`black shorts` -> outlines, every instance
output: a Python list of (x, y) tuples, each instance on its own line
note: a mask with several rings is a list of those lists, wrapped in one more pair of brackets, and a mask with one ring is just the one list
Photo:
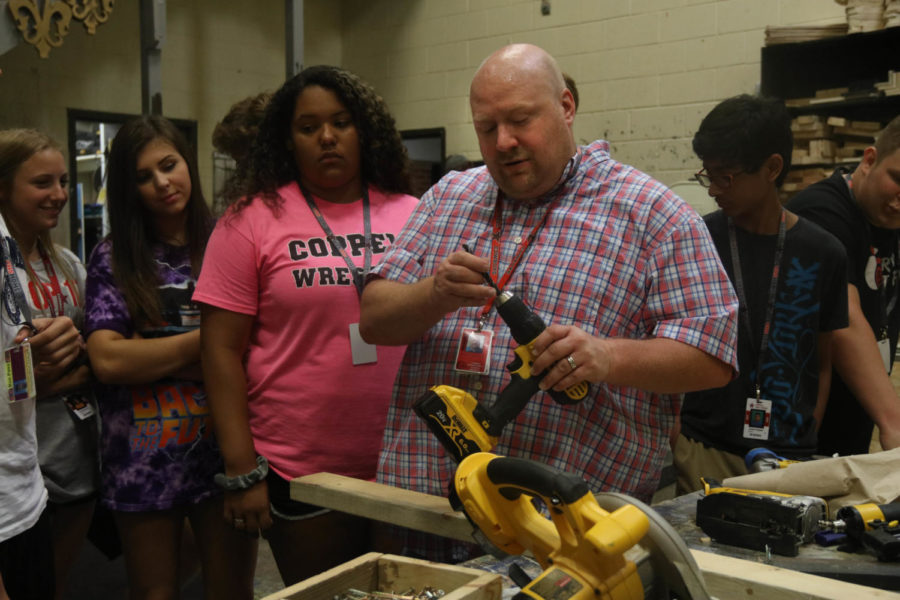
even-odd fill
[(53, 600), (55, 590), (53, 553), (49, 511), (45, 510), (36, 524), (29, 529), (0, 543), (0, 574), (3, 580), (3, 585), (9, 597), (13, 599), (23, 598), (42, 600)]
[(290, 482), (277, 474), (271, 467), (270, 467), (266, 479), (271, 511), (275, 516), (289, 520), (298, 520), (313, 517), (328, 511), (328, 509), (290, 499)]

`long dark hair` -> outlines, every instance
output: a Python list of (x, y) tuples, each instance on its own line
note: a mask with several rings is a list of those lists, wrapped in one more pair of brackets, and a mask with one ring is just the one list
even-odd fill
[(160, 242), (152, 217), (139, 196), (137, 178), (137, 161), (142, 150), (153, 140), (160, 138), (171, 144), (187, 164), (191, 180), (191, 194), (187, 204), (186, 236), (194, 275), (198, 274), (207, 242), (213, 226), (211, 214), (202, 194), (195, 154), (184, 136), (170, 120), (156, 116), (143, 116), (124, 123), (113, 140), (109, 155), (107, 190), (107, 208), (109, 217), (113, 275), (125, 298), (130, 313), (137, 323), (158, 323), (162, 321), (158, 291), (159, 279), (151, 245)]
[(283, 84), (270, 100), (246, 165), (246, 173), (238, 173), (238, 178), (244, 184), (229, 200), (234, 201), (233, 210), (239, 210), (250, 203), (254, 196), (259, 195), (272, 209), (278, 206), (277, 188), (300, 178), (293, 152), (288, 146), (291, 134), (291, 124), (298, 97), (306, 87), (315, 85), (332, 91), (351, 114), (354, 125), (358, 132), (360, 148), (361, 176), (364, 182), (391, 193), (409, 193), (408, 157), (399, 133), (385, 102), (372, 88), (353, 73), (334, 66), (313, 66), (306, 69)]

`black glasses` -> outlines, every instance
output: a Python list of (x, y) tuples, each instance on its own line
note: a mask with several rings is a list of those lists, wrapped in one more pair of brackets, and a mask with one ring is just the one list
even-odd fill
[(705, 188), (709, 188), (715, 182), (716, 187), (723, 190), (728, 188), (732, 185), (734, 177), (745, 172), (746, 171), (738, 171), (734, 173), (718, 175), (711, 175), (707, 173), (705, 167), (694, 175), (699, 184)]

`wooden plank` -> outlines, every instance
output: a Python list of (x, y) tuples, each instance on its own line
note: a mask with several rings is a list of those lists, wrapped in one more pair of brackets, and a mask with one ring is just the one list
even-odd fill
[(900, 594), (804, 573), (746, 560), (691, 550), (702, 573), (710, 594), (720, 598), (737, 599), (741, 598), (775, 600), (844, 600), (865, 598), (875, 600), (900, 599)]
[[(459, 540), (471, 541), (472, 527), (463, 514), (452, 510), (447, 499), (375, 483), (327, 473), (319, 473), (291, 480), (291, 497), (296, 500)], [(900, 594), (773, 566), (691, 549), (692, 553), (705, 579), (710, 594), (722, 598), (765, 598), (769, 600), (845, 600), (851, 598), (864, 598), (900, 600)]]
[(447, 498), (427, 494), (329, 473), (318, 473), (291, 480), (291, 497), (300, 501), (337, 510), (347, 513), (471, 543), (473, 528), (463, 513), (452, 510)]

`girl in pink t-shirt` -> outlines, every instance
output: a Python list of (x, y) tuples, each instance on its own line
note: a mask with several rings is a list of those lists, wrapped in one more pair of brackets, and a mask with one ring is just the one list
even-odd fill
[(271, 98), (249, 160), (238, 168), (239, 194), (211, 236), (194, 299), (202, 304), (202, 359), (216, 432), (225, 460), (225, 473), (217, 480), (226, 489), (225, 518), (238, 530), (265, 532), (286, 586), (368, 551), (368, 523), (362, 519), (290, 500), (288, 480), (299, 476), (324, 471), (366, 479), (374, 477), (393, 381), (405, 348), (366, 345), (358, 333), (359, 301), (366, 271), (379, 261), (404, 224), (417, 200), (408, 194), (407, 158), (393, 119), (379, 96), (353, 74), (336, 67), (310, 67), (285, 83)]

